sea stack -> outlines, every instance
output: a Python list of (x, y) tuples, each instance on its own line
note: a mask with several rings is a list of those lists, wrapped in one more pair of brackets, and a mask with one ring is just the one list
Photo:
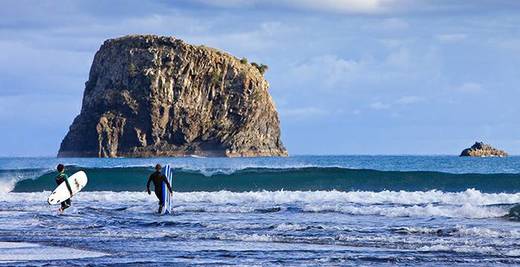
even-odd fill
[(62, 142), (58, 157), (143, 157), (196, 155), (201, 156), (286, 156), (287, 152), (281, 141), (278, 115), (268, 90), (269, 85), (263, 76), (266, 66), (248, 62), (216, 49), (188, 44), (177, 38), (149, 35), (132, 35), (105, 41), (95, 56), (85, 88), (81, 112), (75, 119)]
[(482, 142), (474, 142), (476, 143), (469, 148), (465, 149), (461, 152), (460, 156), (479, 157), (505, 157), (509, 155), (505, 152), (505, 151), (494, 148), (491, 145), (485, 144)]

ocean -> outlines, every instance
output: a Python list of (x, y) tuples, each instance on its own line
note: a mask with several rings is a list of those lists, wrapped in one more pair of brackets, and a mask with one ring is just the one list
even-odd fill
[[(359, 265), (428, 265), (432, 266), (520, 264), (520, 220), (508, 215), (511, 207), (520, 202), (520, 157), (496, 158), (462, 158), (454, 156), (292, 156), (284, 158), (194, 158), (108, 159), (0, 158), (0, 265), (116, 265), (123, 264), (164, 265), (168, 264), (191, 265)], [(59, 163), (65, 163), (68, 175), (80, 170), (87, 172), (89, 182), (83, 191), (72, 198), (72, 207), (60, 216), (56, 206), (49, 206), (45, 200), (55, 187), (54, 168)], [(156, 163), (174, 167), (174, 215), (156, 215), (157, 203), (155, 196), (146, 194), (146, 180)]]

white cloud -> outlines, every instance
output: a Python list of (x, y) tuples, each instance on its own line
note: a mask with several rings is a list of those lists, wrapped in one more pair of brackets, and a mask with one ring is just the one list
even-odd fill
[(179, 37), (191, 43), (201, 44), (227, 51), (238, 57), (246, 57), (251, 60), (255, 60), (255, 54), (279, 48), (281, 42), (285, 41), (286, 38), (299, 30), (299, 29), (277, 21), (273, 21), (269, 22), (263, 22), (244, 30), (236, 31), (228, 31), (216, 34), (211, 32), (189, 33)]
[(392, 106), (390, 104), (382, 103), (384, 102), (376, 101), (378, 102), (374, 102), (369, 105), (370, 108), (377, 110), (383, 110), (388, 109)]
[(484, 89), (482, 85), (478, 83), (472, 82), (467, 82), (454, 88), (457, 91), (465, 93), (479, 93), (484, 91)]
[(263, 6), (270, 6), (317, 11), (322, 11), (338, 13), (352, 13), (375, 14), (387, 12), (389, 10), (398, 2), (403, 2), (403, 0), (319, 0), (321, 1), (313, 0), (221, 0), (217, 1), (211, 0), (197, 0), (205, 4), (219, 7), (236, 8)]
[(396, 18), (389, 18), (391, 19), (386, 19), (382, 21), (382, 28), (386, 30), (390, 30), (394, 31), (399, 30), (405, 30), (409, 28), (409, 24), (405, 20)]
[(196, 1), (205, 5), (223, 8), (246, 8), (250, 9), (263, 8), (283, 8), (297, 10), (303, 10), (347, 14), (362, 14), (367, 15), (392, 14), (410, 14), (439, 13), (446, 14), (446, 11), (470, 11), (479, 5), (484, 10), (511, 10), (513, 1), (498, 1), (484, 0), (462, 1), (438, 0), (183, 0), (190, 3)]
[(467, 39), (467, 34), (457, 33), (455, 34), (439, 34), (435, 36), (436, 39), (442, 43), (455, 43), (463, 41), (466, 39)]
[(388, 48), (394, 49), (402, 46), (407, 42), (406, 40), (398, 39), (393, 39), (386, 38), (378, 40), (381, 44)]
[(391, 32), (407, 30), (409, 27), (409, 23), (403, 19), (399, 18), (385, 18), (387, 19), (382, 19), (375, 22), (367, 25), (362, 28), (368, 30), (384, 31)]
[(492, 45), (496, 45), (499, 49), (507, 50), (511, 51), (515, 53), (520, 53), (520, 38), (511, 37), (513, 38), (497, 39), (492, 39), (488, 42), (492, 44)]
[(392, 0), (322, 0), (318, 1), (312, 0), (285, 0), (279, 2), (284, 2), (291, 6), (298, 7), (302, 7), (307, 9), (327, 11), (341, 12), (348, 13), (378, 13), (386, 11), (388, 7), (387, 5), (395, 1)]
[(299, 108), (280, 108), (279, 111), (280, 115), (284, 117), (291, 117), (296, 119), (300, 119), (312, 117), (320, 117), (329, 114), (329, 111), (315, 107), (301, 107)]
[[(388, 51), (383, 50), (380, 55), (376, 55), (368, 54), (354, 59), (337, 55), (325, 55), (312, 57), (305, 61), (288, 68), (288, 72), (285, 76), (284, 80), (291, 81), (291, 87), (296, 88), (306, 88), (310, 90), (319, 90), (322, 92), (331, 92), (338, 93), (367, 91), (379, 89), (381, 94), (387, 88), (393, 90), (403, 90), (411, 86), (410, 84), (418, 82), (423, 83), (425, 78), (432, 81), (438, 78), (440, 66), (438, 57), (435, 49), (415, 50), (406, 46)], [(395, 86), (396, 83), (401, 83), (400, 87)], [(391, 88), (387, 84), (394, 84)]]
[[(352, 60), (343, 59), (333, 55), (326, 55), (313, 58), (306, 62), (296, 66), (292, 71), (292, 75), (304, 81), (310, 79), (314, 80), (319, 79), (321, 86), (329, 88), (334, 88), (340, 85), (344, 85), (349, 83), (363, 67), (363, 63)], [(344, 89), (344, 86), (340, 87)]]
[(403, 47), (389, 54), (386, 60), (386, 62), (389, 66), (396, 67), (405, 68), (409, 67), (414, 64), (413, 63), (412, 57), (409, 50)]
[(405, 105), (413, 104), (421, 102), (425, 100), (423, 97), (413, 96), (404, 96), (400, 98), (395, 102), (396, 104)]
[(212, 0), (198, 0), (198, 2), (201, 2), (205, 4), (214, 6), (223, 7), (247, 7), (255, 4), (258, 1), (252, 0), (216, 0), (218, 1)]
[(376, 110), (386, 110), (396, 106), (405, 106), (415, 104), (421, 102), (425, 100), (423, 97), (415, 96), (404, 96), (392, 102), (387, 102), (387, 103), (379, 101), (373, 102), (369, 105), (370, 108)]

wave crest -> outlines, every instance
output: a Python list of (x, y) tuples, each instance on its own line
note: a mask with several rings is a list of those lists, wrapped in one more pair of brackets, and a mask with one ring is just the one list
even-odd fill
[[(292, 191), (314, 191), (318, 190), (357, 191), (429, 191), (436, 190), (444, 192), (460, 192), (472, 187), (481, 192), (494, 193), (507, 192), (511, 193), (520, 191), (520, 174), (458, 174), (422, 171), (383, 171), (363, 169), (352, 169), (336, 167), (295, 167), (293, 168), (256, 168), (234, 169), (196, 169), (178, 168), (174, 169), (174, 186), (176, 191), (184, 192), (205, 191), (218, 191), (222, 190), (236, 192), (261, 191), (277, 191), (281, 190)], [(84, 168), (72, 166), (67, 169), (71, 173), (81, 170), (86, 171), (90, 181), (84, 190), (89, 191), (144, 191), (147, 178), (154, 170), (150, 167), (138, 167)], [(26, 192), (35, 192), (54, 189), (55, 185), (54, 181), (55, 173), (50, 170), (25, 170), (15, 171), (2, 171), (1, 176), (12, 175), (8, 180), (1, 177), (0, 181), (8, 181), (16, 183), (13, 190), (12, 184), (1, 186), (3, 191)]]
[[(272, 212), (297, 213), (304, 212), (337, 213), (359, 216), (410, 217), (484, 218), (493, 218), (505, 216), (511, 206), (520, 200), (520, 193), (514, 194), (505, 194), (483, 193), (473, 189), (456, 193), (433, 191), (422, 192), (390, 191), (376, 192), (304, 191), (283, 191), (235, 192), (226, 191), (208, 192), (174, 192), (174, 212), (184, 213), (189, 212), (198, 213), (202, 212), (215, 213), (259, 213)], [(108, 205), (135, 212), (152, 210), (156, 206), (155, 198), (143, 192), (83, 192), (74, 197), (75, 202), (80, 206), (96, 207), (100, 205)], [(4, 195), (0, 195), (0, 201), (16, 203), (20, 201), (40, 203), (50, 192), (40, 193), (20, 193)], [(294, 227), (299, 228), (292, 225), (278, 226), (286, 229)], [(416, 229), (401, 229), (401, 231), (421, 231)], [(466, 234), (472, 234), (473, 229), (466, 229)], [(496, 233), (484, 233), (491, 236)]]

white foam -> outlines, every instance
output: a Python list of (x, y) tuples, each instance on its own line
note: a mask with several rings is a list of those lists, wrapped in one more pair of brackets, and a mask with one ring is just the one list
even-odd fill
[(514, 229), (510, 230), (489, 228), (490, 227), (468, 227), (464, 225), (456, 225), (455, 227), (447, 229), (446, 228), (430, 227), (400, 227), (394, 230), (399, 233), (420, 234), (429, 234), (436, 235), (440, 234), (458, 237), (483, 238), (520, 238), (520, 230)]
[(424, 206), (419, 206), (415, 205), (410, 207), (396, 206), (398, 207), (366, 206), (362, 207), (345, 205), (308, 205), (304, 207), (304, 211), (315, 212), (338, 212), (356, 215), (377, 215), (391, 217), (438, 217), (473, 218), (480, 218), (501, 217), (508, 213), (506, 210), (499, 208), (493, 208), (477, 206), (465, 203), (463, 206), (435, 206), (431, 204)]
[(467, 245), (457, 246), (453, 246), (442, 244), (435, 244), (437, 245), (425, 246), (421, 247), (417, 249), (418, 251), (425, 252), (435, 252), (439, 251), (444, 252), (449, 252), (451, 251), (461, 253), (476, 253), (496, 255), (501, 253), (498, 250), (492, 247), (486, 246), (473, 246)]
[[(261, 209), (267, 209), (280, 208), (282, 212), (288, 207), (296, 207), (308, 212), (337, 212), (356, 215), (374, 215), (394, 217), (425, 217), (434, 216), (468, 218), (488, 218), (504, 216), (508, 213), (508, 207), (488, 206), (492, 204), (515, 203), (520, 202), (520, 194), (508, 194), (504, 193), (496, 194), (483, 193), (473, 189), (469, 189), (463, 192), (453, 193), (447, 193), (439, 191), (415, 192), (397, 191), (370, 192), (310, 191), (269, 191), (236, 193), (227, 191), (209, 192), (174, 193), (173, 199), (175, 204), (174, 211), (181, 212), (195, 212), (199, 211), (241, 213), (255, 212)], [(118, 206), (148, 206), (155, 205), (156, 199), (154, 195), (150, 196), (143, 192), (81, 192), (73, 198), (74, 202), (93, 207), (110, 204)], [(23, 203), (43, 203), (51, 192), (41, 192), (39, 193), (16, 193), (0, 194), (0, 201)]]
[(1, 179), (0, 182), (0, 194), (4, 194), (9, 192), (13, 190), (16, 183), (16, 179)]
[(46, 246), (31, 243), (17, 242), (0, 242), (0, 262), (10, 262), (29, 261), (42, 260), (46, 261), (53, 260), (63, 260), (87, 258), (106, 256), (108, 254), (90, 251), (71, 248), (66, 247)]
[(282, 231), (299, 231), (307, 229), (308, 227), (304, 225), (288, 223), (282, 223), (284, 224), (277, 225), (275, 228), (275, 230)]
[(204, 227), (208, 228), (209, 229), (230, 230), (243, 230), (250, 229), (248, 230), (257, 229), (255, 230), (267, 228), (266, 227), (266, 226), (262, 224), (250, 223), (234, 223), (230, 222), (225, 224), (219, 223), (203, 223)]
[(4, 249), (19, 248), (29, 248), (38, 247), (41, 245), (31, 243), (19, 242), (0, 242), (0, 249)]
[(515, 250), (511, 250), (505, 253), (506, 256), (515, 257), (519, 257), (520, 255), (520, 249), (513, 249)]
[(509, 230), (499, 229), (495, 229), (479, 227), (468, 227), (459, 225), (455, 228), (457, 229), (457, 233), (461, 236), (465, 235), (468, 236), (484, 237), (491, 238), (520, 238), (520, 230), (516, 229)]
[(227, 191), (178, 193), (176, 195), (179, 199), (187, 201), (208, 201), (214, 203), (264, 202), (287, 203), (302, 201), (310, 203), (321, 203), (325, 202), (338, 203), (381, 204), (391, 203), (396, 204), (416, 205), (434, 203), (458, 205), (462, 203), (477, 203), (480, 205), (503, 204), (512, 204), (520, 202), (520, 193), (514, 194), (501, 193), (497, 194), (493, 193), (483, 193), (474, 189), (469, 189), (463, 192), (453, 193), (447, 193), (435, 190), (410, 192), (406, 191), (383, 191), (379, 192), (361, 191), (346, 192), (338, 191), (272, 191), (246, 192), (236, 193)]
[(257, 242), (270, 242), (277, 241), (277, 237), (275, 236), (268, 235), (264, 234), (221, 234), (216, 237), (220, 240), (231, 240), (238, 241)]
[(49, 171), (45, 169), (41, 169), (39, 170), (13, 170), (3, 173), (0, 177), (0, 194), (4, 194), (12, 191), (14, 188), (17, 182), (28, 179), (35, 179)]

